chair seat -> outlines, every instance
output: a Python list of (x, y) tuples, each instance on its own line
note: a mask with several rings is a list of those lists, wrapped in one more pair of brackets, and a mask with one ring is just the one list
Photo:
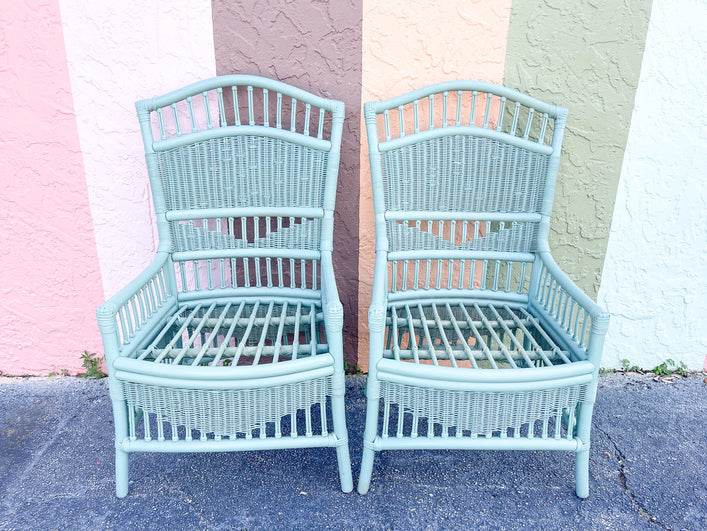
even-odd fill
[(169, 439), (172, 443), (199, 440), (208, 445), (209, 441), (250, 439), (254, 437), (313, 437), (322, 445), (331, 445), (326, 410), (327, 397), (331, 395), (334, 359), (324, 338), (324, 318), (318, 301), (309, 300), (289, 301), (269, 299), (203, 301), (179, 305), (144, 348), (137, 349), (134, 357), (118, 359), (115, 363), (116, 375), (129, 408), (128, 435), (121, 443), (126, 448), (142, 448), (140, 444)]
[(386, 347), (383, 352), (383, 358), (417, 364), (452, 367), (469, 370), (478, 369), (498, 370), (562, 366), (572, 363), (571, 352), (560, 347), (551, 334), (531, 312), (521, 305), (504, 302), (431, 302), (427, 300), (407, 300), (403, 303), (389, 304), (386, 320)]
[(324, 333), (324, 317), (318, 301), (305, 300), (291, 301), (264, 299), (246, 301), (238, 299), (231, 301), (205, 301), (179, 305), (162, 328), (158, 330), (144, 348), (138, 349), (134, 355), (134, 360), (177, 366), (202, 367), (235, 367), (267, 365), (319, 357), (329, 352)]
[(546, 447), (553, 448), (572, 439), (573, 431), (562, 427), (562, 417), (570, 415), (573, 423), (576, 405), (586, 397), (588, 387), (593, 379), (594, 365), (588, 361), (574, 358), (571, 352), (560, 347), (551, 334), (525, 305), (500, 301), (457, 300), (446, 302), (407, 299), (403, 302), (389, 303), (387, 312), (385, 347), (376, 368), (383, 401), (383, 413), (376, 444), (379, 449), (404, 448), (403, 438), (413, 438), (417, 447), (440, 444), (433, 439), (454, 437), (468, 447), (475, 447), (479, 440), (511, 438), (554, 440)]

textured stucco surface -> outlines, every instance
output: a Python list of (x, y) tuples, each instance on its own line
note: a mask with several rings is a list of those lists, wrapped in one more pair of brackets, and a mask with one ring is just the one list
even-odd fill
[(98, 350), (100, 343), (92, 310), (102, 300), (102, 291), (85, 179), (69, 83), (58, 2), (25, 0), (4, 3), (0, 19), (0, 178), (0, 270), (2, 277), (0, 284), (0, 373), (11, 374), (46, 373), (64, 368), (75, 372), (80, 366), (79, 358), (83, 349)]
[(667, 359), (685, 363), (692, 370), (701, 370), (707, 351), (707, 188), (705, 181), (707, 170), (707, 112), (703, 103), (707, 76), (707, 4), (699, 0), (654, 0), (641, 75), (620, 180), (598, 302), (607, 307), (612, 316), (603, 362), (606, 367), (619, 367), (623, 358), (650, 370)]
[(0, 262), (2, 298), (0, 372), (18, 374), (80, 369), (81, 351), (102, 352), (94, 315), (96, 305), (125, 285), (152, 257), (157, 244), (148, 183), (134, 101), (163, 93), (204, 77), (237, 72), (267, 75), (324, 96), (344, 100), (347, 107), (337, 206), (335, 266), (345, 312), (345, 357), (350, 362), (367, 360), (367, 318), (374, 259), (373, 213), (361, 101), (390, 97), (440, 80), (464, 78), (501, 82), (544, 100), (569, 107), (570, 114), (553, 218), (551, 245), (564, 270), (613, 314), (603, 365), (616, 368), (624, 358), (649, 369), (669, 358), (698, 370), (707, 360), (706, 261), (705, 110), (700, 106), (707, 81), (705, 70), (707, 7), (702, 0), (596, 0), (472, 1), (268, 0), (233, 2), (224, 0), (95, 2), (21, 0), (6, 3), (0, 17), (0, 179)]
[(238, 2), (213, 0), (213, 31), (218, 75), (237, 73), (261, 75), (282, 81), (320, 96), (342, 100), (347, 107), (341, 151), (334, 233), (334, 263), (341, 302), (344, 307), (344, 355), (349, 364), (355, 364), (356, 356), (358, 298), (357, 281), (359, 220), (358, 216), (361, 91), (361, 25), (362, 9), (360, 0), (313, 1), (309, 0), (266, 0), (258, 2)]
[(551, 225), (550, 245), (559, 264), (590, 296), (595, 297), (599, 286), (613, 208), (638, 80), (652, 0), (628, 0), (622, 3), (611, 0), (537, 0), (513, 2), (508, 41), (504, 83), (547, 102), (569, 107), (569, 113)]
[[(411, 2), (400, 0), (381, 2), (364, 0), (362, 80), (363, 86), (363, 101), (387, 99), (436, 82), (457, 79), (475, 79), (502, 83), (511, 0), (493, 2), (456, 0), (441, 2), (430, 0)], [(359, 296), (359, 358), (362, 368), (367, 369), (368, 347), (367, 311), (370, 303), (375, 252), (374, 216), (368, 160), (367, 140), (364, 133), (361, 154)]]
[(211, 3), (207, 0), (162, 2), (158, 0), (142, 0), (78, 2), (70, 0), (60, 0), (62, 18), (74, 105), (77, 110), (77, 122), (85, 168), (105, 295), (109, 298), (136, 276), (154, 257), (157, 239), (142, 142), (134, 105), (135, 100), (156, 96), (195, 81), (216, 75), (211, 26)]

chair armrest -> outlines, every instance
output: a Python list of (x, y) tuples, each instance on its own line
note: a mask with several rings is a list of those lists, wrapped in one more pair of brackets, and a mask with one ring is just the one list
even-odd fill
[(582, 349), (586, 349), (588, 358), (597, 366), (601, 355), (601, 351), (609, 322), (609, 314), (600, 306), (593, 301), (562, 271), (549, 252), (539, 252), (537, 266), (540, 270), (534, 287), (531, 291), (531, 306), (543, 313), (550, 321), (553, 327), (562, 333), (566, 339), (571, 340)]
[(168, 253), (158, 252), (157, 256), (149, 266), (124, 288), (99, 307), (96, 312), (98, 324), (102, 336), (108, 367), (112, 365), (112, 359), (120, 355), (127, 355), (131, 350), (129, 346), (136, 348), (145, 335), (150, 331), (152, 322), (159, 322), (165, 313), (171, 309), (176, 302), (176, 295), (173, 290), (170, 271), (167, 267), (171, 262)]

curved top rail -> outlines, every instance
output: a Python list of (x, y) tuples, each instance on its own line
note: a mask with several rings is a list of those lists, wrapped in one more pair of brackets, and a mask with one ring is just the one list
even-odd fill
[(136, 107), (138, 111), (142, 110), (153, 111), (159, 108), (167, 106), (191, 96), (199, 95), (206, 91), (235, 86), (249, 86), (271, 90), (323, 109), (331, 112), (334, 118), (344, 118), (344, 104), (340, 101), (321, 97), (283, 82), (263, 77), (250, 75), (233, 74), (215, 77), (196, 82), (163, 95), (141, 100), (136, 102)]
[(270, 127), (243, 125), (238, 127), (228, 126), (213, 129), (200, 131), (153, 142), (152, 149), (156, 152), (166, 151), (184, 146), (215, 139), (242, 136), (258, 136), (271, 138), (305, 146), (311, 149), (329, 152), (333, 144), (329, 141), (293, 133), (289, 131)]
[(462, 136), (481, 137), (506, 143), (525, 150), (545, 155), (550, 155), (553, 151), (553, 147), (532, 142), (522, 138), (510, 136), (504, 133), (493, 130), (485, 129), (477, 127), (457, 127), (452, 126), (444, 128), (438, 128), (433, 130), (423, 131), (414, 135), (410, 135), (379, 143), (378, 150), (382, 153), (400, 148), (407, 145), (413, 145), (422, 142), (448, 136)]
[(367, 117), (371, 113), (378, 114), (435, 94), (446, 92), (465, 91), (475, 91), (491, 93), (506, 98), (547, 114), (553, 119), (559, 117), (562, 113), (567, 111), (564, 107), (548, 104), (518, 91), (504, 86), (488, 82), (471, 80), (455, 80), (433, 84), (390, 99), (365, 103), (365, 113)]

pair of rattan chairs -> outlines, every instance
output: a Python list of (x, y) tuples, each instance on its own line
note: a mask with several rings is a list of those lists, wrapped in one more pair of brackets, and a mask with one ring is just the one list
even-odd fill
[[(209, 79), (137, 104), (160, 241), (156, 259), (143, 273), (96, 311), (104, 345), (115, 424), (117, 496), (128, 493), (128, 457), (131, 452), (190, 452), (335, 447), (342, 491), (353, 490), (344, 403), (343, 314), (332, 265), (333, 219), (344, 113), (343, 103), (321, 98), (274, 80), (237, 75)], [(462, 81), (437, 84), (391, 100), (365, 104), (376, 226), (376, 256), (372, 299), (369, 314), (370, 343), (366, 422), (358, 489), (363, 494), (369, 489), (375, 452), (396, 449), (463, 449), (558, 450), (576, 452), (575, 483), (577, 496), (587, 497), (590, 427), (601, 352), (609, 317), (563, 274), (551, 257), (548, 245), (549, 223), (567, 111), (500, 86), (482, 82)]]

